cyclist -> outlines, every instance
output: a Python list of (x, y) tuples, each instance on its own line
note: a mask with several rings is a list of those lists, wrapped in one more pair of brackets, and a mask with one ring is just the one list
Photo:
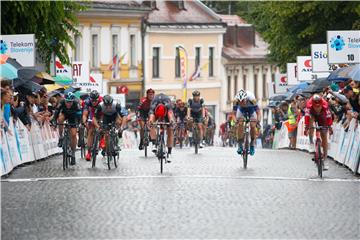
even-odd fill
[[(192, 92), (193, 98), (188, 99), (188, 104), (187, 119), (188, 119), (192, 118), (195, 124), (198, 124), (200, 134), (199, 135), (200, 143), (198, 147), (203, 148), (202, 140), (204, 135), (204, 131), (203, 122), (205, 118), (204, 100), (200, 97), (200, 92), (196, 90)], [(192, 128), (192, 124), (190, 124), (190, 128)]]
[[(103, 124), (102, 128), (106, 128), (108, 124), (115, 124), (115, 126), (119, 129), (123, 129), (126, 124), (126, 119), (127, 118), (123, 117), (127, 115), (126, 111), (123, 111), (121, 107), (120, 103), (118, 103), (109, 95), (105, 95), (103, 98), (102, 102), (97, 106), (95, 112), (95, 116), (93, 119), (93, 123), (96, 129), (100, 129), (100, 123), (98, 122), (102, 120), (102, 124)], [(105, 151), (104, 150), (106, 145), (105, 145), (108, 138), (108, 134), (105, 135), (105, 140), (102, 138), (100, 141), (100, 148), (104, 149), (103, 150), (102, 153), (103, 157), (105, 155)], [(119, 146), (115, 146), (115, 151), (119, 150)], [(121, 131), (119, 131), (119, 137), (121, 137)]]
[[(63, 124), (66, 119), (71, 126), (70, 133), (71, 158), (70, 164), (73, 165), (75, 164), (75, 159), (76, 143), (77, 125), (79, 124), (81, 117), (81, 110), (79, 102), (73, 93), (70, 92), (65, 95), (65, 99), (61, 100), (55, 112), (53, 120), (53, 125), (56, 125), (56, 120), (58, 124), (62, 124)], [(58, 147), (62, 147), (63, 136), (63, 132), (64, 126), (60, 125), (59, 130), (60, 139), (59, 137)]]
[[(174, 112), (176, 120), (177, 120), (178, 126), (182, 125), (181, 124), (185, 125), (185, 119), (187, 115), (187, 107), (186, 107), (184, 102), (180, 99), (177, 102), (177, 106)], [(178, 140), (179, 138), (181, 133), (179, 128), (177, 128), (177, 132), (176, 134)], [(186, 129), (184, 129), (182, 138), (185, 139), (186, 137)]]
[(141, 98), (139, 106), (137, 108), (137, 116), (139, 121), (140, 127), (140, 139), (139, 150), (143, 150), (144, 146), (143, 145), (144, 131), (144, 127), (149, 116), (149, 114), (151, 103), (154, 98), (155, 91), (153, 89), (149, 88), (146, 92), (146, 97)]
[(328, 171), (328, 166), (325, 166), (325, 161), (327, 158), (328, 139), (327, 138), (327, 128), (331, 136), (333, 132), (331, 127), (332, 123), (332, 118), (330, 110), (327, 101), (317, 94), (315, 94), (308, 100), (305, 111), (305, 129), (304, 133), (306, 137), (309, 134), (310, 143), (313, 144), (313, 139), (314, 129), (310, 128), (316, 121), (319, 126), (328, 127), (324, 129), (321, 129), (320, 133), (324, 155), (324, 165), (323, 169)]
[(88, 100), (87, 98), (84, 102), (82, 119), (82, 123), (86, 126), (88, 135), (87, 136), (87, 141), (88, 151), (85, 157), (86, 161), (90, 161), (91, 157), (91, 148), (93, 140), (94, 134), (94, 126), (92, 123), (95, 113), (97, 106), (101, 103), (102, 99), (102, 98), (96, 90), (93, 90), (90, 94)]
[(248, 91), (241, 89), (235, 97), (235, 100), (238, 102), (237, 107), (236, 118), (239, 122), (238, 127), (238, 147), (237, 154), (243, 154), (244, 130), (244, 121), (246, 115), (250, 117), (250, 135), (251, 139), (250, 144), (250, 155), (255, 155), (255, 149), (256, 129), (261, 119), (261, 114), (254, 94)]
[[(153, 100), (151, 104), (149, 115), (149, 123), (151, 127), (157, 120), (168, 122), (171, 126), (175, 123), (175, 120), (173, 112), (171, 105), (171, 99), (166, 95), (162, 93), (156, 95)], [(171, 156), (174, 137), (173, 128), (174, 127), (170, 126), (167, 129), (167, 141), (168, 153), (168, 157), (167, 162), (171, 162), (169, 158)], [(151, 141), (155, 143), (156, 135), (155, 128), (154, 130), (150, 132)], [(154, 143), (152, 151), (155, 153), (157, 152), (156, 146)]]

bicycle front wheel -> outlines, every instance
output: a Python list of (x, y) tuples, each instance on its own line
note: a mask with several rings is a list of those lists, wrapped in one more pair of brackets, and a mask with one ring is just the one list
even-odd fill
[(321, 179), (322, 177), (323, 165), (321, 149), (321, 143), (318, 139), (316, 142), (316, 156), (315, 160), (317, 165), (318, 171), (318, 175)]

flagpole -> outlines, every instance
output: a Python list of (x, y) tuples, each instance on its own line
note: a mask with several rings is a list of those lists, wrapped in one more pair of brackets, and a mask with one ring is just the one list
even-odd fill
[(181, 46), (178, 47), (180, 48), (184, 51), (186, 58), (186, 75), (184, 79), (184, 83), (183, 88), (184, 93), (183, 94), (184, 100), (186, 103), (187, 95), (187, 82), (188, 78), (187, 80), (188, 74), (188, 56), (187, 52), (185, 48)]

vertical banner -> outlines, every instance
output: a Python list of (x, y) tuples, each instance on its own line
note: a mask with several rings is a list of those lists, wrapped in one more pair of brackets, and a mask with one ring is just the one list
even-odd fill
[(187, 73), (186, 75), (187, 69), (187, 55), (185, 49), (183, 47), (179, 47), (180, 65), (181, 72), (181, 76), (184, 82), (183, 85), (183, 101), (186, 102), (187, 100)]
[(335, 70), (340, 66), (333, 64), (328, 64), (327, 44), (311, 44), (311, 52), (312, 66), (312, 70), (314, 73), (323, 72), (330, 72)]
[(344, 63), (360, 63), (360, 30), (355, 31), (327, 31), (327, 39), (328, 61), (329, 64)]
[(298, 84), (297, 71), (297, 63), (287, 63), (287, 72), (288, 84), (290, 85), (294, 85)]
[(275, 73), (275, 93), (277, 94), (281, 93), (285, 93), (289, 87), (288, 81), (287, 74), (281, 74), (277, 73), (276, 75)]

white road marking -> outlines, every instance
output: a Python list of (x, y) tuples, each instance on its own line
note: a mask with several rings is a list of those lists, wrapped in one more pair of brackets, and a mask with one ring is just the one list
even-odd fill
[(31, 178), (9, 179), (4, 179), (0, 182), (22, 182), (45, 181), (55, 181), (78, 180), (94, 180), (117, 179), (133, 179), (156, 178), (197, 178), (212, 179), (210, 178), (217, 179), (215, 178), (222, 179), (236, 179), (247, 180), (251, 179), (256, 180), (272, 180), (295, 181), (303, 181), (326, 182), (356, 182), (360, 183), (360, 179), (356, 179), (334, 178), (335, 179), (325, 178), (322, 179), (318, 178), (307, 178), (285, 177), (280, 177), (272, 176), (268, 177), (264, 176), (223, 176), (201, 175), (180, 175), (176, 176), (158, 175), (140, 175), (136, 176), (95, 176), (73, 177), (59, 177), (37, 178)]

